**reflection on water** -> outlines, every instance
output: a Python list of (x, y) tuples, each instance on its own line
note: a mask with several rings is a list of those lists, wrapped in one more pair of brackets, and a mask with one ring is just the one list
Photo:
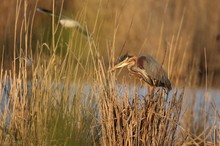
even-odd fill
[[(208, 118), (209, 124), (213, 125), (214, 123), (212, 122), (216, 122), (216, 115), (215, 110), (218, 110), (218, 111), (220, 110), (219, 105), (220, 107), (220, 90), (218, 89), (214, 89), (210, 88), (207, 90), (203, 88), (197, 88), (192, 90), (192, 89), (187, 88), (185, 93), (183, 101), (182, 114), (189, 112), (190, 112), (191, 116), (193, 114), (194, 118), (197, 121), (199, 119), (201, 120), (202, 117), (205, 118)], [(211, 105), (214, 105), (218, 108), (216, 109)], [(193, 104), (193, 99), (196, 102), (194, 103)], [(193, 112), (196, 113), (196, 114), (191, 113)], [(189, 116), (188, 114), (187, 116)], [(204, 120), (206, 119), (202, 119)]]
[(5, 80), (5, 81), (1, 83), (2, 88), (1, 89), (2, 91), (0, 93), (1, 99), (0, 97), (1, 113), (0, 119), (1, 121), (4, 120), (4, 115), (6, 115), (6, 119), (4, 124), (6, 124), (2, 127), (6, 127), (6, 125), (9, 125), (10, 121), (9, 102), (10, 104), (9, 99), (10, 91), (11, 89), (10, 82), (9, 80)]
[[(215, 103), (216, 107), (220, 105), (220, 90), (218, 89), (210, 89), (206, 90), (201, 88), (194, 89), (186, 88), (184, 93), (183, 104), (183, 110), (188, 108), (188, 107), (194, 98), (195, 98), (196, 104), (196, 111), (199, 110), (201, 103), (205, 101), (206, 104), (210, 104), (211, 102)], [(1, 115), (0, 120), (3, 120), (4, 116), (4, 112), (6, 115), (6, 124), (7, 126), (10, 122), (10, 114), (8, 108), (10, 103), (10, 99), (9, 97), (11, 89), (10, 80), (5, 80), (7, 81), (2, 82), (2, 87), (0, 93), (1, 97), (0, 99), (1, 111)], [(126, 96), (134, 97), (134, 95), (138, 93), (138, 96), (141, 98), (145, 97), (148, 93), (148, 88), (144, 87), (135, 87), (132, 85), (127, 84), (129, 85), (123, 86), (125, 85), (118, 85), (117, 89), (118, 95), (122, 97), (126, 94), (128, 95)], [(68, 89), (69, 93), (69, 97), (74, 97), (75, 94), (76, 96), (78, 92), (82, 92), (83, 95), (94, 95), (99, 93), (93, 93), (93, 88), (91, 85), (87, 84), (82, 87), (76, 84), (72, 84)], [(58, 86), (54, 83), (52, 86), (51, 90), (57, 90), (57, 89), (61, 91), (65, 88), (63, 84), (61, 82)], [(178, 88), (180, 89), (173, 89), (169, 94), (169, 98), (172, 96), (174, 91), (177, 90), (179, 95), (183, 89)], [(28, 82), (28, 95), (31, 95), (31, 92), (32, 82)], [(156, 88), (155, 92), (159, 91)], [(96, 92), (99, 91), (96, 88)]]
[(207, 104), (205, 105), (210, 105), (210, 103), (214, 103), (216, 105), (220, 105), (220, 89), (214, 89), (210, 88), (206, 90), (207, 89), (201, 88), (192, 89), (186, 88), (186, 90), (184, 94), (185, 94), (184, 97), (184, 105), (189, 103), (192, 102), (192, 99), (195, 98), (197, 110), (199, 110), (199, 106), (205, 102)]

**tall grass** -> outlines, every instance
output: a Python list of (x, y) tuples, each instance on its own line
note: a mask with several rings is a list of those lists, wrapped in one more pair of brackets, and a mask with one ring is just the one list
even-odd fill
[[(71, 30), (68, 41), (62, 38), (65, 29), (59, 29), (53, 17), (51, 25), (52, 29), (51, 44), (42, 42), (38, 40), (34, 53), (30, 50), (32, 34), (32, 27), (34, 18), (30, 19), (27, 15), (27, 1), (17, 1), (16, 10), (16, 22), (20, 19), (21, 8), (23, 8), (22, 27), (15, 23), (13, 60), (10, 70), (4, 70), (4, 54), (2, 54), (2, 59), (0, 75), (0, 99), (1, 103), (0, 128), (0, 144), (5, 145), (113, 145), (202, 145), (219, 144), (219, 119), (218, 110), (213, 102), (212, 107), (214, 114), (215, 121), (212, 126), (208, 124), (208, 114), (204, 113), (201, 115), (193, 110), (195, 101), (192, 104), (192, 108), (191, 113), (187, 113), (183, 110), (183, 101), (185, 97), (185, 90), (178, 91), (175, 86), (178, 82), (178, 78), (172, 70), (179, 65), (181, 71), (185, 58), (183, 54), (181, 62), (174, 64), (174, 59), (178, 46), (182, 43), (180, 37), (173, 37), (167, 52), (169, 67), (168, 73), (172, 80), (176, 78), (174, 85), (174, 90), (167, 96), (162, 89), (158, 89), (153, 98), (149, 98), (148, 94), (141, 96), (138, 91), (139, 85), (135, 83), (129, 88), (127, 79), (119, 85), (118, 75), (114, 73), (110, 73), (109, 70), (114, 64), (117, 57), (115, 47), (116, 38), (118, 29), (114, 28), (111, 43), (107, 43), (106, 50), (108, 64), (106, 64), (106, 59), (101, 56), (100, 51), (99, 36), (94, 36), (93, 40), (84, 37), (77, 31)], [(100, 34), (100, 27), (98, 23), (100, 15), (98, 12), (95, 22), (93, 32)], [(85, 22), (86, 7), (77, 17), (81, 22)], [(197, 131), (193, 131), (196, 122), (201, 124)], [(200, 123), (200, 117), (203, 117), (203, 122)], [(207, 106), (202, 109), (206, 112)], [(21, 30), (19, 36), (17, 30)], [(182, 22), (179, 28), (181, 31)], [(195, 115), (199, 116), (196, 120)]]
[(177, 136), (178, 134), (179, 119), (181, 111), (182, 104), (182, 100), (184, 91), (179, 95), (177, 95), (177, 92), (173, 93), (172, 97), (167, 100), (166, 94), (161, 90), (153, 97), (147, 96), (141, 97), (138, 93), (136, 88), (127, 90), (125, 86), (123, 91), (134, 90), (135, 94), (133, 96), (126, 92), (120, 96), (118, 92), (116, 84), (114, 75), (105, 76), (101, 69), (101, 72), (97, 77), (101, 83), (98, 85), (102, 90), (101, 94), (98, 95), (99, 102), (98, 107), (100, 116), (100, 120), (102, 129), (102, 134), (101, 138), (102, 142), (102, 145), (174, 145), (181, 141), (181, 138)]
[[(3, 70), (3, 65), (1, 67), (0, 82), (1, 100), (3, 111), (1, 117), (1, 144), (35, 145), (90, 145), (95, 143), (96, 129), (97, 122), (96, 115), (96, 102), (91, 91), (86, 88), (84, 83), (88, 81), (92, 77), (84, 78), (88, 75), (87, 71), (81, 71), (83, 67), (81, 63), (81, 57), (82, 51), (76, 53), (76, 49), (80, 44), (82, 49), (84, 47), (82, 42), (83, 38), (77, 33), (72, 33), (71, 38), (66, 48), (67, 52), (64, 54), (57, 54), (57, 47), (64, 47), (62, 46), (58, 46), (55, 41), (55, 37), (52, 37), (53, 41), (51, 46), (45, 43), (40, 43), (36, 46), (37, 50), (35, 54), (30, 51), (28, 46), (29, 40), (30, 19), (26, 18), (26, 13), (24, 10), (23, 25), (18, 29), (15, 23), (15, 36), (14, 57), (12, 66), (12, 70), (6, 71)], [(27, 7), (26, 1), (18, 1), (16, 11), (17, 9), (16, 18), (20, 15), (20, 9)], [(17, 29), (22, 30), (19, 38), (16, 38)], [(44, 54), (46, 49), (50, 52), (49, 56)], [(89, 64), (89, 60), (84, 63), (85, 68)], [(58, 36), (57, 42), (60, 41)], [(4, 62), (4, 56), (3, 58), (2, 65)], [(53, 35), (57, 35), (54, 31)], [(70, 41), (75, 40), (74, 43)], [(18, 43), (22, 45), (17, 46)], [(22, 34), (26, 31), (25, 35)], [(51, 24), (55, 26), (55, 23)]]

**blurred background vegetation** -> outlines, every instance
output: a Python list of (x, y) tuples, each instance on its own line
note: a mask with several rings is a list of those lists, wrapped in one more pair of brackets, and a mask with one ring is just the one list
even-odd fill
[[(97, 40), (100, 50), (100, 54), (108, 64), (106, 48), (109, 44), (113, 44), (116, 49), (115, 56), (119, 56), (126, 52), (136, 55), (147, 52), (155, 57), (162, 63), (164, 59), (164, 65), (167, 69), (168, 63), (167, 52), (172, 50), (168, 48), (174, 47), (176, 51), (173, 60), (174, 65), (173, 70), (179, 70), (180, 66), (175, 65), (175, 63), (184, 61), (181, 71), (175, 72), (171, 75), (174, 81), (176, 76), (182, 78), (183, 83), (187, 75), (193, 74), (192, 79), (195, 83), (191, 83), (197, 85), (203, 85), (206, 72), (205, 62), (207, 61), (208, 71), (209, 85), (214, 86), (219, 86), (220, 76), (220, 23), (220, 9), (219, 0), (181, 0), (177, 1), (173, 0), (120, 0), (122, 1), (114, 0), (56, 0), (55, 9), (55, 13), (59, 14), (61, 10), (63, 15), (68, 16), (79, 21), (91, 31), (94, 36), (98, 36)], [(13, 48), (21, 46), (22, 49), (24, 40), (20, 41), (25, 32), (21, 29), (24, 24), (24, 19), (22, 5), (16, 23), (16, 4), (20, 1), (9, 1), (3, 0), (0, 7), (0, 43), (1, 63), (3, 61), (5, 69), (10, 69), (13, 58)], [(51, 18), (50, 16), (35, 12), (35, 7), (40, 7), (52, 10), (52, 1), (38, 0), (28, 2), (27, 12), (28, 16), (27, 20), (30, 24), (27, 33), (30, 35), (28, 43), (29, 51), (35, 53), (37, 50), (37, 42), (51, 44)], [(69, 41), (69, 29), (64, 29), (61, 42), (64, 47), (65, 43)], [(16, 43), (14, 46), (15, 32), (15, 26), (17, 26), (16, 35)], [(86, 54), (81, 58), (86, 61)], [(111, 38), (115, 35), (115, 39)], [(115, 44), (111, 42), (115, 40)], [(46, 50), (45, 54), (49, 54)]]

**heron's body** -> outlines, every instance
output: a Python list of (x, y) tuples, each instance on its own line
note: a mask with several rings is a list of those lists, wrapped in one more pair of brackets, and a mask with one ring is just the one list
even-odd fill
[(128, 67), (129, 72), (142, 79), (146, 82), (151, 86), (155, 87), (165, 87), (169, 91), (172, 89), (170, 81), (166, 73), (162, 67), (162, 65), (156, 61), (153, 57), (147, 54), (143, 56), (135, 57), (137, 56), (131, 56), (127, 54), (126, 54), (119, 59), (119, 63), (115, 66), (114, 66), (112, 70), (126, 66)]

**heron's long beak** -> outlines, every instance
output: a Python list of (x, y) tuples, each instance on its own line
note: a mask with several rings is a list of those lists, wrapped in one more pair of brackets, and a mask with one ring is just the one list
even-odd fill
[(115, 71), (116, 69), (121, 68), (128, 65), (129, 63), (124, 61), (120, 63), (119, 63), (112, 68), (111, 71)]

